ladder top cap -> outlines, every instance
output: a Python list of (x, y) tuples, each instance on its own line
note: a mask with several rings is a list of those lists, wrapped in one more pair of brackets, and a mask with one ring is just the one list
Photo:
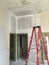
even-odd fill
[(42, 26), (35, 26), (32, 28), (40, 28)]

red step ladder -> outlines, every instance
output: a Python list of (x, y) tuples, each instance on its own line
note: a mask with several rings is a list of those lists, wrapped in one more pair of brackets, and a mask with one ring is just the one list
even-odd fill
[[(32, 42), (33, 36), (35, 33), (35, 37), (37, 40), (36, 41), (36, 47), (37, 45), (36, 50), (37, 57), (36, 61), (36, 65), (40, 65), (40, 55), (39, 57), (40, 49), (40, 38), (42, 38), (43, 47), (46, 58), (48, 65), (49, 65), (48, 54), (46, 50), (46, 47), (44, 43), (44, 39), (41, 28), (40, 26), (35, 26), (37, 27), (33, 27), (31, 36), (29, 44), (28, 52), (26, 56), (26, 60), (25, 65), (28, 65), (28, 62), (30, 53)], [(38, 30), (37, 39), (36, 37), (36, 28)]]

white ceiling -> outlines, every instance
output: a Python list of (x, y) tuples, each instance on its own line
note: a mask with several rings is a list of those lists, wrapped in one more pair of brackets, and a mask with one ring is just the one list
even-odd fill
[[(10, 11), (16, 14), (17, 15), (23, 15), (22, 11), (23, 12), (24, 10), (24, 14), (29, 14), (34, 13), (32, 14), (37, 13), (49, 12), (49, 0), (0, 0), (0, 3), (4, 6)], [(26, 11), (27, 13), (25, 13)], [(27, 12), (27, 11), (28, 11), (29, 12)]]

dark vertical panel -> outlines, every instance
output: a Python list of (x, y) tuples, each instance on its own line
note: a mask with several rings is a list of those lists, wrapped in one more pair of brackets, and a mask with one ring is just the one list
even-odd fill
[(15, 43), (16, 35), (17, 34), (10, 34), (10, 58), (11, 60), (15, 60), (15, 56), (16, 50), (15, 49), (16, 41)]
[(28, 35), (26, 34), (18, 34), (17, 37), (18, 41), (17, 39), (17, 57), (18, 59), (21, 58), (25, 59), (28, 49)]

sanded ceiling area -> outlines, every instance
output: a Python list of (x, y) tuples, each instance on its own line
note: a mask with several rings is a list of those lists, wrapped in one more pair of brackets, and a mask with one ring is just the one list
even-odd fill
[[(4, 6), (10, 11), (16, 14), (16, 15), (19, 15), (19, 11), (21, 16), (21, 11), (26, 11), (28, 15), (28, 12), (29, 12), (29, 14), (32, 13), (34, 14), (34, 13), (43, 13), (43, 12), (49, 12), (49, 0), (0, 0), (0, 3)], [(29, 11), (27, 12), (27, 11)], [(26, 13), (25, 14), (26, 14)]]

